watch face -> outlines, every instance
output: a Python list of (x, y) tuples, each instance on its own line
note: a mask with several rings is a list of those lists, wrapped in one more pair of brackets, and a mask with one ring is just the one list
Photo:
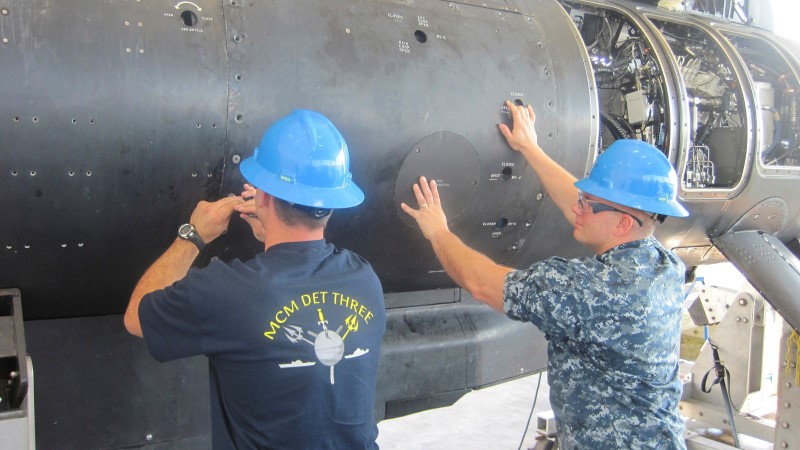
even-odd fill
[(190, 224), (189, 225), (188, 223), (183, 225), (179, 228), (178, 233), (180, 237), (186, 238), (194, 231), (194, 227)]

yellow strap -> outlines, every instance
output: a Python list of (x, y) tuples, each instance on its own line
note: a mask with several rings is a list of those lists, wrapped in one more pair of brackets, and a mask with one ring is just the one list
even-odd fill
[[(791, 374), (792, 366), (794, 364), (795, 378), (795, 385), (800, 387), (800, 364), (797, 364), (800, 359), (800, 334), (798, 334), (796, 330), (792, 329), (792, 332), (790, 336), (787, 340), (787, 348), (785, 373), (787, 376)], [(794, 361), (792, 359), (792, 345), (794, 345), (795, 349)]]

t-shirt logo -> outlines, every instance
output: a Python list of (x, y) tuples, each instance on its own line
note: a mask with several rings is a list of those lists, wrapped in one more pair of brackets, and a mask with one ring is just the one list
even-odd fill
[[(275, 314), (275, 320), (270, 322), (270, 329), (263, 334), (272, 341), (277, 330), (282, 328), (284, 334), (290, 342), (297, 344), (304, 342), (314, 347), (315, 356), (320, 363), (330, 367), (330, 383), (335, 384), (334, 367), (343, 359), (350, 359), (359, 357), (369, 353), (369, 349), (356, 348), (352, 353), (345, 355), (345, 341), (350, 334), (358, 332), (362, 320), (366, 326), (374, 315), (367, 307), (356, 300), (338, 293), (324, 292), (316, 292), (299, 296), (302, 303), (298, 304), (296, 300), (292, 300)], [(322, 307), (317, 308), (319, 321), (317, 321), (318, 331), (307, 330), (298, 325), (285, 324), (295, 312), (299, 310), (300, 304), (304, 307), (315, 305), (333, 305), (346, 308), (353, 311), (335, 330), (328, 328), (329, 322), (325, 317)], [(281, 369), (315, 366), (316, 362), (297, 359), (289, 363), (278, 364)]]

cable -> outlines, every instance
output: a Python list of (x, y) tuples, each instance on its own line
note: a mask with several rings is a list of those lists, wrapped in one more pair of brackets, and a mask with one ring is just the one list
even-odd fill
[[(723, 397), (723, 403), (726, 409), (727, 414), (735, 448), (740, 448), (738, 433), (736, 428), (732, 409), (736, 409), (737, 413), (742, 413), (732, 403), (730, 396), (730, 372), (721, 361), (719, 355), (718, 348), (709, 338), (708, 342), (712, 349), (712, 356), (714, 360), (714, 366), (706, 372), (701, 381), (701, 390), (705, 393), (710, 393), (714, 385), (719, 384)], [(710, 386), (706, 387), (706, 381), (713, 370), (717, 378), (712, 382)]]
[(518, 447), (518, 450), (521, 450), (522, 445), (527, 434), (533, 412), (537, 401), (542, 374), (540, 371), (534, 398), (529, 414), (525, 428)]

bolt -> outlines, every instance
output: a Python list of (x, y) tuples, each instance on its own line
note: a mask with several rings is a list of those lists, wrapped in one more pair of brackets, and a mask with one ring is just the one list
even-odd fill
[(5, 16), (9, 15), (10, 11), (8, 8), (4, 7), (1, 9), (0, 10), (0, 15), (1, 13), (4, 17)]
[(536, 200), (541, 200), (543, 196), (543, 194), (542, 193), (538, 193), (536, 196)]
[(153, 437), (153, 435), (149, 433), (146, 436), (146, 440), (148, 441), (152, 441)]
[(238, 164), (239, 163), (241, 159), (240, 155), (236, 154), (235, 153), (232, 157), (232, 161), (234, 164)]
[(701, 410), (698, 414), (700, 417), (704, 416), (704, 414)]
[(784, 448), (788, 448), (788, 443), (784, 441), (782, 442), (781, 443), (781, 447)]
[(789, 423), (785, 422), (784, 423), (783, 421), (782, 426), (784, 429), (788, 429), (789, 427)]
[(741, 322), (742, 319), (740, 317), (736, 317), (736, 322)]
[(786, 388), (790, 388), (791, 387), (791, 383), (790, 382), (786, 382), (785, 385)]
[(747, 300), (744, 298), (740, 298), (738, 302), (740, 306), (746, 306), (747, 304)]
[(791, 406), (792, 405), (788, 402), (785, 402), (784, 405), (785, 408), (790, 408)]

